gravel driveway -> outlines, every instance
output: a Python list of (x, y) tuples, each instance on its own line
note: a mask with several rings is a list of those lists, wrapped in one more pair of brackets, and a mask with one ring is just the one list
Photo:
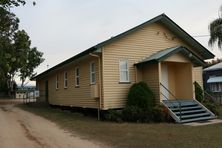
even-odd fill
[(78, 135), (72, 135), (68, 132), (61, 129), (54, 123), (43, 118), (28, 112), (22, 110), (14, 106), (13, 104), (1, 103), (0, 99), (0, 148), (26, 148), (24, 147), (31, 148), (86, 148), (91, 147), (89, 148), (105, 147), (94, 142), (79, 138)]

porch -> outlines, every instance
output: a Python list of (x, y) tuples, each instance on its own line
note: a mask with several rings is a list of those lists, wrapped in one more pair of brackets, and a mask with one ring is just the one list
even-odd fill
[[(177, 122), (182, 123), (203, 120), (207, 120), (212, 119), (217, 117), (200, 103), (195, 99), (195, 93), (193, 84), (194, 80), (193, 75), (193, 71), (194, 67), (206, 66), (204, 65), (206, 64), (191, 51), (185, 47), (181, 46), (176, 46), (178, 47), (168, 48), (156, 53), (136, 64), (137, 74), (137, 81), (145, 81), (154, 93), (156, 97), (158, 103), (161, 103), (167, 107), (171, 115), (175, 120)], [(202, 75), (199, 76), (202, 78)]]
[(168, 48), (154, 54), (136, 64), (137, 74), (137, 81), (145, 81), (155, 93), (157, 101), (161, 102), (164, 100), (193, 100), (195, 97), (193, 82), (194, 82), (193, 71), (194, 67), (199, 67), (205, 65), (204, 61), (200, 59), (191, 51), (185, 47), (181, 46), (177, 46), (172, 48)]

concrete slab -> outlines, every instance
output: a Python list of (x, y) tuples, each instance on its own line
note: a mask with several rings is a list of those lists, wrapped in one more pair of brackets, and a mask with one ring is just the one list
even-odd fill
[(200, 121), (188, 123), (184, 123), (183, 125), (194, 126), (202, 126), (206, 125), (217, 124), (222, 123), (222, 120), (220, 119), (212, 119), (214, 120)]

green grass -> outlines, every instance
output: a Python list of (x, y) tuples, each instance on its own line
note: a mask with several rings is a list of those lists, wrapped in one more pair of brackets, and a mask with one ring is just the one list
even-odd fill
[[(179, 147), (183, 148), (188, 147), (221, 147), (222, 143), (222, 124), (217, 124), (204, 126), (194, 127), (176, 124), (170, 123), (155, 123), (150, 124), (122, 123), (114, 123), (110, 122), (98, 121), (94, 118), (88, 117), (78, 113), (72, 113), (68, 111), (64, 111), (57, 109), (53, 109), (49, 107), (44, 105), (36, 106), (21, 105), (20, 107), (23, 109), (46, 118), (54, 122), (64, 129), (69, 131), (75, 135), (78, 134), (81, 138), (99, 141), (110, 146), (115, 147), (125, 147), (129, 148), (140, 147)], [(220, 107), (220, 112), (222, 115), (222, 107)]]

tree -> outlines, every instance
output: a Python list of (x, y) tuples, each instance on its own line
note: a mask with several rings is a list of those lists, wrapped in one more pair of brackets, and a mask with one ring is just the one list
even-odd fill
[(221, 50), (222, 44), (222, 5), (219, 10), (219, 18), (218, 18), (211, 22), (209, 26), (210, 36), (209, 42), (208, 42), (210, 46), (213, 46), (213, 44), (217, 43), (218, 46)]
[(44, 61), (43, 57), (43, 53), (38, 51), (36, 47), (31, 47), (31, 41), (27, 33), (23, 30), (19, 30), (19, 20), (16, 16), (11, 10), (12, 8), (27, 4), (24, 0), (1, 0), (0, 3), (0, 60), (0, 91), (5, 90), (5, 86), (7, 86), (7, 90), (8, 90), (13, 87), (12, 82), (14, 82), (14, 78), (17, 74), (19, 76), (21, 80), (23, 85), (26, 78), (29, 78), (35, 75), (34, 70), (38, 65)]

